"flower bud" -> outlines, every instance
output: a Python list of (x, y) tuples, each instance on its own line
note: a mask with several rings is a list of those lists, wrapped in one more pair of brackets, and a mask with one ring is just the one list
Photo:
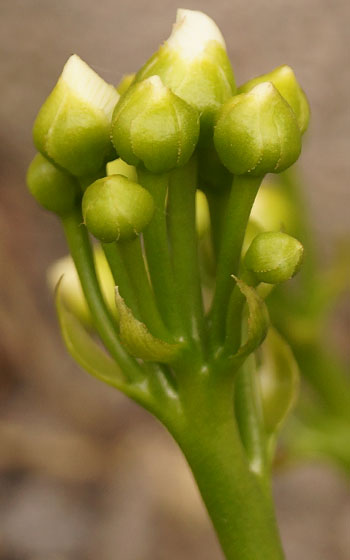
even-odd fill
[(139, 81), (155, 74), (160, 76), (163, 82), (167, 86), (176, 94), (198, 110), (201, 116), (201, 136), (206, 135), (213, 125), (214, 115), (218, 108), (235, 93), (236, 89), (233, 72), (226, 51), (225, 42), (220, 31), (212, 19), (203, 13), (198, 11), (179, 9), (173, 30), (169, 38), (149, 60), (136, 75), (136, 80)]
[(247, 270), (252, 273), (257, 282), (262, 282), (271, 284), (275, 284), (283, 282), (294, 276), (298, 271), (302, 263), (303, 251), (303, 247), (298, 240), (282, 232), (266, 232), (257, 235), (252, 242), (244, 258), (244, 264)]
[(120, 158), (114, 160), (107, 163), (106, 170), (108, 176), (113, 175), (122, 175), (128, 179), (134, 182), (138, 182), (137, 172), (135, 167), (126, 163)]
[(238, 175), (249, 174), (256, 177), (262, 176), (269, 172), (276, 173), (280, 172), (292, 165), (300, 155), (301, 147), (301, 134), (293, 111), (271, 82), (265, 82), (256, 86), (249, 92), (235, 96), (225, 103), (219, 112), (214, 134), (215, 147), (222, 162), (231, 172)]
[(306, 96), (299, 84), (292, 68), (286, 65), (283, 65), (266, 74), (260, 76), (250, 80), (238, 88), (238, 93), (246, 93), (248, 92), (257, 85), (263, 82), (271, 82), (291, 107), (296, 116), (299, 127), (302, 134), (305, 132), (308, 126), (310, 117), (310, 107)]
[(137, 236), (148, 224), (153, 216), (154, 206), (152, 196), (143, 187), (121, 175), (112, 175), (96, 181), (88, 187), (83, 196), (82, 209), (85, 223), (89, 231), (100, 241), (108, 243), (120, 240), (129, 240)]
[(46, 209), (60, 216), (67, 215), (75, 206), (80, 194), (80, 189), (78, 183), (75, 178), (57, 167), (40, 154), (37, 154), (32, 161), (27, 172), (27, 183), (29, 190), (38, 203)]
[(105, 161), (112, 155), (113, 149), (110, 139), (110, 123), (113, 110), (119, 98), (119, 94), (113, 86), (108, 84), (76, 55), (72, 55), (68, 60), (56, 85), (40, 110), (35, 122), (33, 132), (35, 147), (46, 157), (75, 176), (91, 175), (100, 169)]
[(164, 86), (159, 76), (153, 76), (130, 87), (118, 103), (113, 114), (112, 125), (112, 139), (119, 156), (129, 164), (137, 166), (142, 164), (150, 171), (154, 173), (163, 173), (186, 164), (195, 149), (199, 133), (199, 117), (198, 112)]

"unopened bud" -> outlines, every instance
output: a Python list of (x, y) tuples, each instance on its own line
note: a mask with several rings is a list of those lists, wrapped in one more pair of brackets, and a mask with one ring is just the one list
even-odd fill
[(250, 92), (237, 95), (224, 104), (219, 113), (214, 135), (215, 146), (222, 163), (233, 173), (238, 175), (249, 174), (256, 177), (264, 176), (267, 172), (278, 173), (289, 167), (298, 159), (301, 149), (301, 134), (294, 113), (288, 103), (282, 97), (271, 82), (264, 82), (253, 88)]
[(84, 194), (82, 205), (84, 220), (88, 230), (99, 240), (106, 243), (117, 241), (129, 240), (137, 236), (149, 223), (153, 215), (154, 207), (153, 198), (143, 187), (121, 175), (113, 175), (96, 181), (88, 187)]
[(179, 9), (173, 30), (169, 38), (149, 60), (136, 75), (136, 80), (139, 81), (155, 74), (160, 76), (164, 84), (170, 88), (176, 94), (198, 110), (201, 116), (201, 136), (206, 136), (213, 126), (214, 114), (219, 107), (236, 92), (236, 88), (232, 68), (226, 52), (225, 42), (221, 33), (214, 21), (204, 13), (197, 11)]
[(294, 276), (300, 268), (303, 256), (303, 246), (298, 240), (282, 232), (266, 232), (257, 235), (252, 242), (244, 258), (244, 264), (247, 270), (253, 275), (257, 282), (262, 282), (272, 284), (280, 283), (288, 280)]
[(46, 209), (62, 217), (70, 212), (75, 206), (79, 198), (80, 192), (79, 184), (75, 178), (57, 167), (40, 154), (37, 154), (32, 161), (27, 172), (27, 183), (29, 190), (38, 203)]
[(113, 86), (108, 84), (84, 62), (76, 54), (69, 58), (55, 87), (41, 108), (35, 122), (33, 132), (35, 147), (45, 156), (74, 175), (79, 176), (90, 175), (98, 171), (106, 160), (113, 154), (113, 149), (110, 139), (110, 123), (113, 110), (119, 98), (119, 94)]
[(155, 75), (130, 87), (118, 103), (113, 114), (112, 125), (112, 139), (117, 152), (127, 163), (137, 166), (142, 164), (150, 171), (154, 173), (163, 173), (186, 164), (193, 152), (197, 143), (199, 132), (199, 116), (196, 110), (174, 94), (170, 89), (164, 86), (160, 78)]

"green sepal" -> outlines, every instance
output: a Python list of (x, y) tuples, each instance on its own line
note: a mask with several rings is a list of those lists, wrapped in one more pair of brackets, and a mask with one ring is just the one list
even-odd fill
[(269, 317), (267, 308), (264, 301), (261, 299), (256, 290), (237, 277), (233, 276), (239, 289), (245, 297), (246, 299), (248, 314), (247, 320), (248, 326), (247, 336), (245, 341), (231, 358), (231, 363), (233, 362), (236, 368), (238, 367), (245, 361), (246, 357), (256, 350), (262, 343), (266, 337), (269, 326)]
[(291, 349), (283, 337), (279, 334), (277, 330), (271, 327), (265, 340), (261, 347), (261, 361), (258, 370), (258, 376), (260, 383), (262, 399), (262, 405), (265, 427), (267, 434), (276, 436), (281, 429), (286, 418), (295, 404), (298, 395), (299, 387), (299, 371), (298, 366)]
[(181, 344), (177, 343), (170, 343), (155, 337), (151, 334), (146, 325), (142, 322), (135, 318), (132, 312), (126, 304), (124, 300), (119, 293), (118, 287), (116, 287), (116, 301), (120, 319), (120, 338), (122, 343), (128, 352), (135, 357), (147, 361), (165, 363), (170, 363), (175, 361), (178, 357), (181, 351)]

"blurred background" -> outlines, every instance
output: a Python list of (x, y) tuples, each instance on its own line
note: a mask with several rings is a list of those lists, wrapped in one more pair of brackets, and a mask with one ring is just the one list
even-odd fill
[[(77, 53), (110, 83), (118, 83), (124, 73), (135, 72), (169, 34), (178, 7), (200, 9), (215, 19), (224, 34), (238, 84), (284, 63), (293, 67), (310, 100), (313, 120), (304, 145), (301, 167), (307, 190), (305, 194), (324, 259), (337, 238), (349, 233), (350, 68), (348, 64), (350, 7), (348, 0), (238, 0), (198, 1), (178, 6), (174, 0), (136, 0), (132, 3), (108, 0), (0, 0), (0, 61), (1, 73), (0, 136), (0, 560), (169, 560), (182, 559), (221, 560), (221, 555), (184, 461), (167, 433), (150, 417), (120, 394), (90, 378), (75, 365), (63, 348), (45, 275), (48, 265), (67, 252), (57, 219), (39, 209), (26, 190), (24, 173), (34, 153), (30, 130), (38, 110), (53, 87), (69, 54)], [(340, 473), (324, 465), (307, 464), (276, 474), (275, 489), (280, 524), (288, 560), (344, 560), (350, 558), (350, 504), (348, 483)], [(349, 358), (350, 304), (344, 300), (339, 306), (334, 324), (341, 353)]]

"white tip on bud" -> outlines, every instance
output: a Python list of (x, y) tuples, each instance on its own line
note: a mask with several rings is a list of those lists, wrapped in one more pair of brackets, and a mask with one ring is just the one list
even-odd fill
[(225, 41), (219, 29), (213, 20), (209, 16), (199, 11), (182, 9), (177, 10), (177, 17), (171, 34), (167, 42), (168, 46), (177, 50), (183, 58), (193, 59), (199, 56), (206, 47), (208, 42), (215, 41), (225, 48)]
[(113, 86), (107, 83), (78, 56), (74, 54), (69, 58), (64, 67), (61, 75), (61, 79), (74, 93), (77, 96), (91, 106), (104, 112), (108, 119), (110, 120), (115, 106), (119, 98), (119, 94)]

